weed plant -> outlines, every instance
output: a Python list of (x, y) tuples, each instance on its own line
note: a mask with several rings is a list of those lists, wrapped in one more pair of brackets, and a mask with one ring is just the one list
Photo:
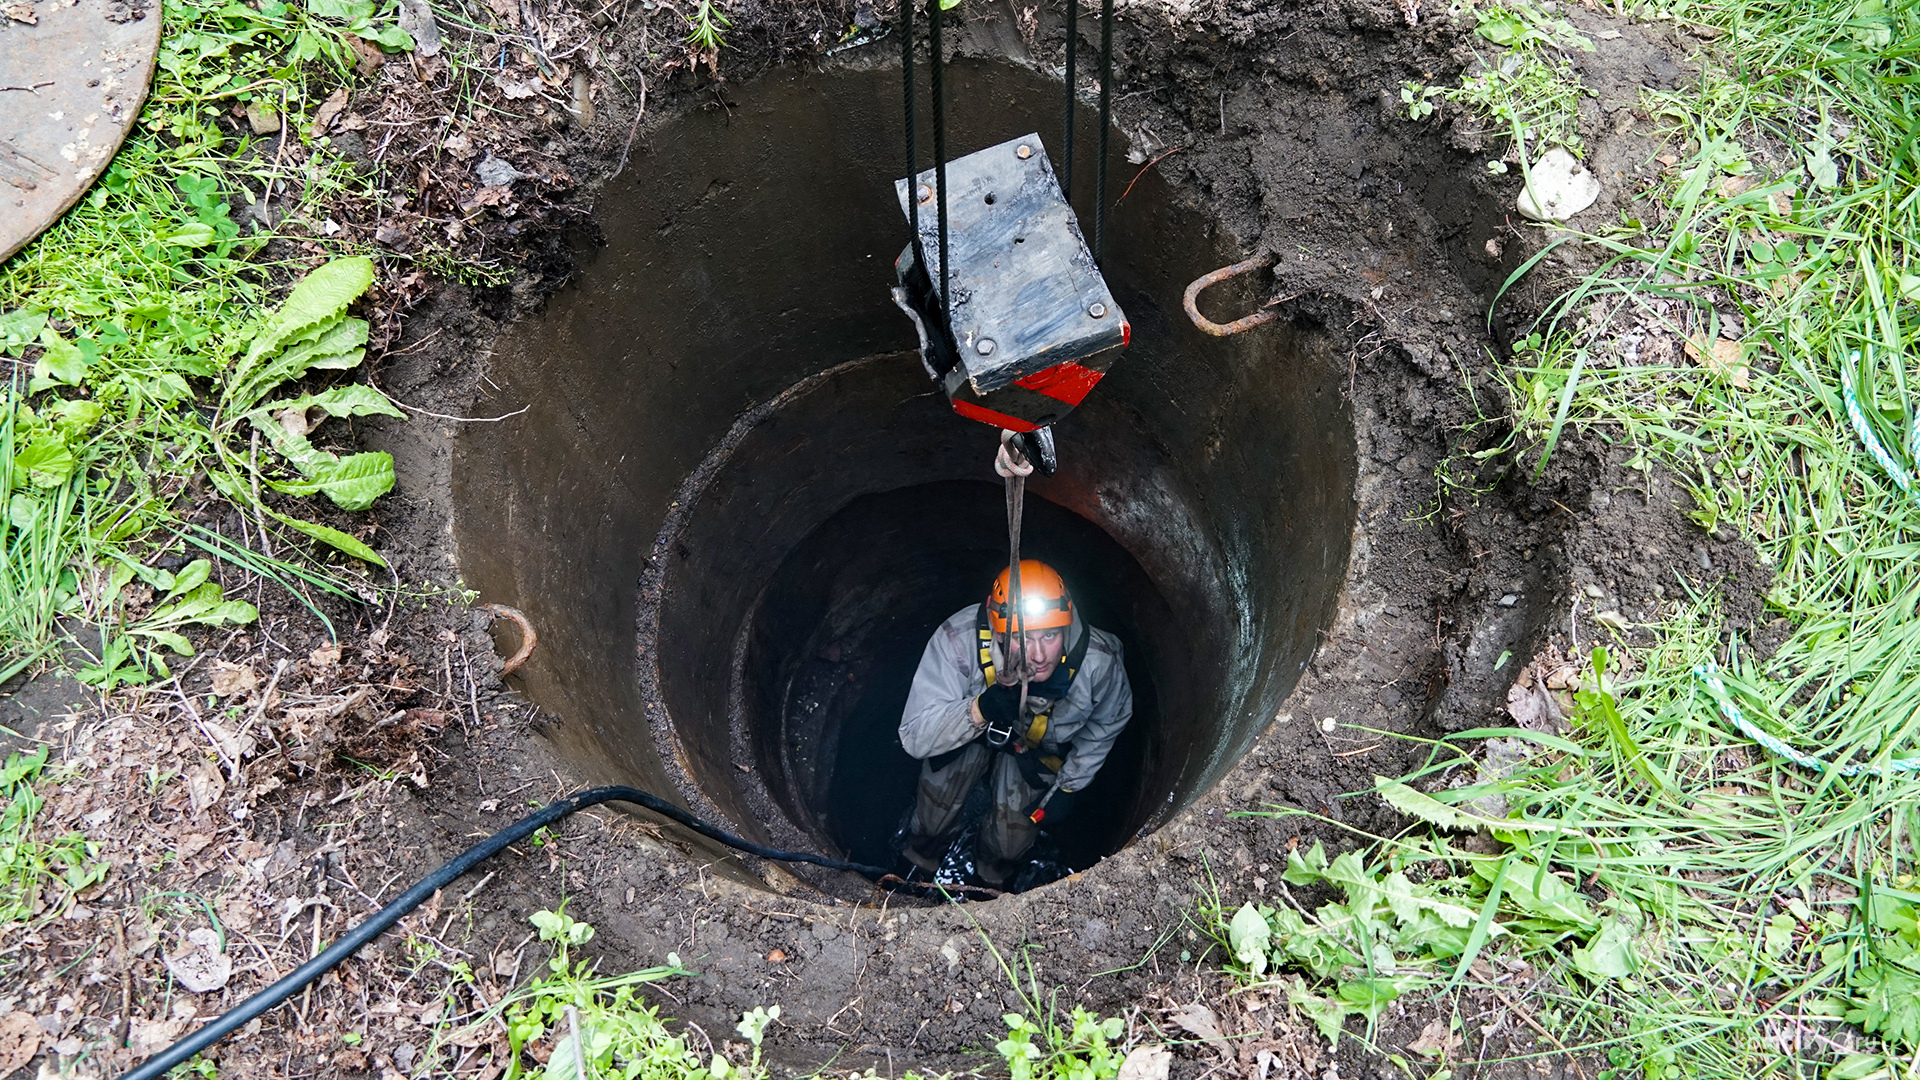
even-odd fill
[(43, 744), (30, 753), (13, 752), (0, 767), (0, 925), (31, 919), (46, 910), (46, 890), (50, 886), (71, 894), (103, 880), (109, 866), (97, 859), (97, 847), (78, 835), (44, 838), (35, 830), (35, 819), (44, 801), (33, 786), (47, 767), (48, 749)]
[[(309, 518), (268, 509), (257, 492), (326, 493), (342, 508), (362, 508), (392, 482), (384, 455), (332, 456), (306, 442), (306, 416), (399, 412), (364, 386), (268, 403), (267, 392), (308, 370), (357, 364), (366, 326), (342, 313), (354, 295), (334, 297), (307, 325), (287, 325), (302, 304), (271, 308), (276, 288), (322, 261), (326, 231), (317, 207), (348, 189), (345, 175), (316, 153), (295, 170), (273, 138), (229, 137), (212, 119), (235, 104), (278, 121), (285, 138), (298, 139), (308, 107), (345, 80), (356, 58), (349, 35), (397, 50), (411, 43), (374, 0), (249, 5), (167, 0), (154, 90), (132, 134), (100, 181), (78, 206), (0, 269), (0, 353), (13, 361), (0, 437), (0, 682), (61, 653), (85, 682), (102, 689), (167, 675), (166, 655), (192, 652), (183, 629), (252, 621), (253, 606), (227, 597), (203, 558), (176, 573), (160, 568), (170, 551), (209, 555), (281, 581), (305, 598), (312, 587), (355, 598), (371, 594), (362, 573), (318, 559), (299, 534), (377, 564), (366, 545)], [(234, 539), (184, 519), (207, 483), (249, 511), (254, 528)], [(234, 219), (234, 205), (254, 207), (254, 223)], [(286, 258), (261, 257), (276, 236)]]
[[(1920, 817), (1920, 595), (1920, 403), (1912, 337), (1920, 298), (1919, 93), (1920, 12), (1880, 0), (1676, 0), (1630, 6), (1636, 16), (1683, 19), (1713, 41), (1701, 84), (1643, 101), (1680, 149), (1639, 210), (1609, 226), (1559, 230), (1528, 272), (1561, 244), (1592, 245), (1606, 262), (1563, 293), (1504, 373), (1510, 386), (1518, 466), (1537, 475), (1569, 424), (1625, 449), (1635, 467), (1665, 466), (1683, 481), (1702, 529), (1747, 538), (1774, 577), (1765, 604), (1785, 643), (1764, 654), (1683, 579), (1650, 627), (1655, 644), (1591, 667), (1572, 745), (1540, 745), (1504, 776), (1471, 765), (1460, 735), (1439, 744), (1424, 777), (1469, 766), (1471, 783), (1395, 804), (1439, 827), (1485, 828), (1502, 843), (1498, 855), (1468, 854), (1439, 837), (1383, 838), (1353, 865), (1309, 870), (1345, 889), (1344, 911), (1239, 918), (1240, 964), (1252, 978), (1256, 917), (1269, 928), (1265, 959), (1316, 976), (1335, 991), (1385, 970), (1432, 987), (1461, 983), (1477, 951), (1526, 961), (1545, 976), (1535, 1007), (1564, 1043), (1608, 1059), (1619, 1075), (1909, 1077), (1920, 1060), (1920, 901), (1913, 844)], [(1405, 936), (1412, 908), (1385, 883), (1419, 868), (1415, 895), (1472, 909), (1480, 942), (1458, 941), (1457, 917), (1423, 939), (1354, 952), (1319, 961), (1303, 953), (1369, 896), (1384, 896), (1372, 925)], [(1551, 878), (1586, 891), (1590, 917), (1555, 926), (1514, 896), (1516, 883), (1537, 889)], [(1498, 799), (1498, 822), (1448, 818), (1473, 800)], [(1657, 364), (1638, 353), (1659, 336), (1674, 345)], [(1234, 943), (1233, 921), (1217, 912), (1221, 938)]]

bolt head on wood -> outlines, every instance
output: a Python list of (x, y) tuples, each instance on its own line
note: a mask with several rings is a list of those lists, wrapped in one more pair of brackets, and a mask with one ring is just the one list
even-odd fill
[(1016, 153), (1017, 157), (1024, 161), (1031, 158), (1033, 152), (1031, 146), (1023, 144), (1017, 148)]
[(980, 355), (985, 356), (991, 355), (995, 348), (995, 342), (991, 339), (982, 338), (976, 345), (976, 350)]
[(1095, 319), (1102, 318), (1106, 315), (1107, 309), (1104, 304), (1096, 302), (1089, 307), (1088, 314)]

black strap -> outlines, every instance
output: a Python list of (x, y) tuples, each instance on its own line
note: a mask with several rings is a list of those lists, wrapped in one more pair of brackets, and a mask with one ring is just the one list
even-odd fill
[[(930, 0), (929, 9), (930, 53), (930, 87), (933, 115), (939, 268), (939, 280), (935, 282), (942, 309), (942, 319), (950, 320), (949, 292), (947, 166), (946, 133), (944, 102), (944, 63), (942, 39), (943, 0)], [(901, 0), (907, 4), (913, 0)]]
[(1113, 48), (1112, 43), (1114, 12), (1114, 0), (1102, 0), (1101, 57), (1098, 146), (1096, 165), (1094, 255), (1096, 266), (1103, 266), (1105, 249), (1106, 187), (1109, 134), (1111, 119), (1111, 87), (1113, 71)]
[(902, 58), (904, 105), (904, 124), (907, 164), (907, 197), (913, 241), (913, 250), (923, 265), (925, 261), (920, 247), (917, 168), (916, 93), (914, 78), (914, 55), (913, 12), (915, 0), (900, 0), (900, 35), (902, 43)]
[(1067, 0), (1065, 60), (1064, 143), (1063, 151), (1062, 186), (1070, 207), (1073, 199), (1072, 183), (1074, 167), (1074, 137), (1076, 94), (1076, 79), (1077, 27), (1079, 0)]

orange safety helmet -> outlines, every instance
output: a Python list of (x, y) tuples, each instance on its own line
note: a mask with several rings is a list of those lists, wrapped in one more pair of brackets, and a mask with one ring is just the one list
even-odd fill
[[(1020, 564), (1021, 586), (1020, 623), (1023, 630), (1069, 627), (1072, 623), (1073, 607), (1065, 582), (1053, 568), (1037, 560), (1023, 559)], [(1010, 627), (1008, 600), (1011, 587), (1011, 568), (1001, 571), (996, 579), (986, 606), (992, 631), (997, 634), (1009, 633)]]

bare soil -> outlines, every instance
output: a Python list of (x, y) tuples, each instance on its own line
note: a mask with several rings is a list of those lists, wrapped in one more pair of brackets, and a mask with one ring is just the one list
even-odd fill
[[(1680, 583), (1721, 592), (1734, 619), (1755, 619), (1766, 575), (1739, 541), (1700, 530), (1677, 479), (1628, 467), (1624, 449), (1571, 432), (1536, 482), (1537, 451), (1471, 459), (1508, 437), (1495, 361), (1570, 263), (1488, 305), (1540, 237), (1510, 214), (1517, 183), (1483, 167), (1500, 140), (1445, 109), (1423, 125), (1405, 119), (1396, 88), (1454, 78), (1479, 44), (1467, 28), (1410, 0), (1327, 0), (1319, 3), (1127, 5), (1117, 35), (1116, 120), (1148, 162), (1247, 248), (1280, 257), (1264, 288), (1294, 320), (1342, 343), (1362, 465), (1353, 559), (1338, 619), (1276, 722), (1224, 780), (1169, 824), (1074, 879), (986, 904), (838, 903), (811, 893), (776, 866), (739, 863), (636, 816), (601, 809), (567, 820), (544, 845), (513, 850), (295, 1001), (216, 1050), (222, 1076), (414, 1075), (431, 1025), (485, 1005), (544, 962), (526, 917), (560, 904), (601, 931), (586, 950), (610, 970), (658, 963), (671, 950), (700, 975), (659, 988), (666, 1012), (720, 1039), (744, 1008), (780, 1004), (769, 1047), (781, 1069), (996, 1069), (1002, 1012), (1027, 1008), (987, 945), (1050, 995), (1128, 1019), (1130, 1038), (1176, 1042), (1176, 1077), (1398, 1075), (1353, 1039), (1334, 1052), (1269, 992), (1235, 993), (1199, 920), (1200, 906), (1274, 898), (1286, 853), (1299, 843), (1352, 844), (1350, 832), (1309, 818), (1245, 816), (1283, 806), (1376, 834), (1404, 824), (1365, 788), (1417, 765), (1423, 749), (1377, 731), (1432, 737), (1487, 724), (1565, 725), (1548, 676), (1645, 616)], [(54, 675), (9, 689), (0, 718), (24, 735), (53, 740), (80, 770), (50, 792), (43, 830), (79, 829), (97, 839), (114, 872), (35, 927), (0, 930), (0, 1013), (31, 1016), (37, 1055), (19, 1066), (111, 1075), (264, 985), (438, 862), (577, 784), (540, 734), (555, 718), (503, 687), (484, 617), (460, 605), (449, 530), (451, 417), (498, 417), (517, 405), (489, 397), (487, 345), (505, 322), (538, 306), (594, 241), (596, 186), (617, 167), (646, 169), (649, 127), (678, 110), (724, 109), (743, 82), (776, 64), (814, 64), (848, 27), (890, 20), (891, 10), (822, 2), (742, 3), (717, 69), (679, 43), (684, 24), (673, 7), (640, 0), (579, 8), (502, 5), (497, 24), (535, 23), (549, 73), (518, 43), (489, 77), (456, 85), (441, 61), (392, 62), (354, 98), (362, 126), (335, 142), (385, 185), (389, 198), (343, 206), (340, 223), (401, 254), (439, 246), (513, 267), (511, 283), (476, 287), (392, 269), (378, 298), (391, 336), (373, 377), (418, 415), (354, 433), (399, 458), (402, 486), (371, 513), (343, 523), (381, 549), (407, 587), (394, 605), (334, 605), (337, 645), (299, 604), (262, 590), (260, 627), (211, 641), (178, 683), (98, 697)], [(1636, 95), (1683, 80), (1691, 40), (1670, 24), (1635, 25), (1563, 4), (1599, 48), (1584, 60), (1593, 161), (1607, 192), (1592, 221), (1629, 207), (1659, 148)], [(1464, 1075), (1532, 1076), (1525, 1063), (1478, 1063), (1553, 1048), (1526, 1000), (1531, 970), (1488, 968), (1465, 1027)], [(1059, 12), (969, 3), (959, 51), (1051, 64), (1060, 52)], [(192, 960), (191, 931), (219, 928), (232, 969), (222, 988), (193, 994), (167, 968)], [(1384, 1021), (1376, 1044), (1402, 1054), (1440, 1014), (1438, 1004), (1403, 1000)], [(570, 114), (567, 69), (591, 58), (592, 118)], [(467, 1048), (458, 1076), (495, 1076), (504, 1043)], [(456, 92), (521, 115), (439, 120)], [(489, 188), (473, 169), (492, 156), (530, 176)], [(1591, 1076), (1597, 1064), (1551, 1057), (1551, 1075)], [(1193, 1004), (1204, 1006), (1225, 1042), (1195, 1035)], [(455, 961), (478, 973), (474, 984), (447, 989)]]

